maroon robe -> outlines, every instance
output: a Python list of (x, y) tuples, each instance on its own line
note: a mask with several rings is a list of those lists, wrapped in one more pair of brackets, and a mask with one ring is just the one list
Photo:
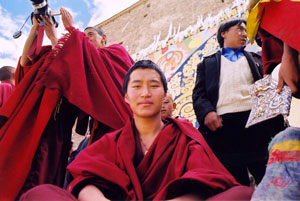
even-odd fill
[[(162, 200), (183, 194), (194, 186), (197, 187), (197, 193), (202, 193), (203, 196), (210, 196), (221, 192), (233, 186), (239, 185), (230, 173), (226, 170), (213, 153), (200, 133), (186, 120), (168, 118), (165, 126), (156, 138), (145, 156), (141, 152), (141, 146), (136, 134), (133, 121), (128, 121), (124, 128), (104, 136), (99, 140), (81, 152), (78, 156), (67, 168), (75, 178), (72, 183), (68, 186), (68, 190), (76, 196), (85, 185), (91, 184), (97, 186), (109, 199), (124, 200)], [(181, 188), (184, 192), (179, 192)]]
[(0, 108), (2, 107), (7, 100), (11, 93), (13, 92), (14, 88), (14, 84), (8, 81), (2, 81), (0, 85)]
[(300, 52), (300, 22), (298, 19), (300, 16), (300, 2), (294, 2), (290, 0), (284, 0), (277, 2), (273, 1), (262, 3), (263, 14), (260, 25), (259, 34), (262, 40), (262, 60), (264, 68), (264, 72), (269, 75), (275, 67), (281, 62), (283, 51), (283, 42), (287, 44), (291, 47)]
[(114, 45), (100, 49), (96, 49), (83, 32), (73, 29), (70, 34), (65, 35), (58, 43), (55, 49), (45, 48), (32, 65), (19, 70), (18, 85), (8, 101), (5, 108), (0, 109), (0, 148), (0, 200), (14, 200), (23, 186), (23, 191), (38, 184), (47, 183), (62, 185), (70, 145), (71, 131), (71, 126), (77, 114), (75, 107), (90, 115), (100, 122), (114, 129), (120, 129), (131, 114), (129, 107), (124, 101), (121, 89), (123, 78), (133, 62), (126, 50), (118, 45)]

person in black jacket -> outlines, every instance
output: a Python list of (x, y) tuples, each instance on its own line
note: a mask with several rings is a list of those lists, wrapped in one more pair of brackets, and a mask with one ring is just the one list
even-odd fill
[(272, 137), (280, 131), (284, 129), (284, 121), (282, 117), (278, 117), (253, 126), (247, 129), (245, 127), (251, 108), (251, 100), (249, 92), (249, 86), (259, 79), (263, 78), (263, 72), (261, 59), (260, 55), (250, 52), (244, 50), (247, 41), (246, 26), (246, 21), (241, 19), (236, 19), (226, 22), (221, 25), (218, 30), (217, 37), (221, 50), (204, 57), (203, 61), (197, 66), (197, 72), (196, 83), (193, 92), (193, 105), (197, 119), (200, 125), (199, 130), (204, 136), (209, 145), (222, 163), (241, 184), (250, 185), (248, 170), (254, 177), (257, 185), (264, 175), (268, 153), (267, 149), (268, 143)]

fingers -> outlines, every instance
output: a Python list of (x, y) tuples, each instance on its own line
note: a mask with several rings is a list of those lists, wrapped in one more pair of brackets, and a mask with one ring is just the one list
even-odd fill
[(63, 8), (60, 8), (61, 16), (62, 21), (65, 28), (70, 27), (68, 26), (72, 26), (74, 25), (74, 21), (72, 15), (71, 16), (70, 12)]
[(43, 16), (40, 17), (43, 19), (46, 26), (52, 26), (53, 24), (51, 19), (47, 16), (43, 17)]
[(222, 127), (223, 126), (222, 122), (222, 118), (215, 112), (209, 112), (206, 116), (204, 122), (205, 125), (212, 131), (216, 131), (217, 129)]
[(280, 94), (284, 85), (284, 81), (281, 76), (280, 78), (279, 76), (277, 88), (277, 93)]
[(71, 17), (71, 16), (70, 12), (65, 9), (62, 7), (61, 6), (60, 10), (62, 17)]

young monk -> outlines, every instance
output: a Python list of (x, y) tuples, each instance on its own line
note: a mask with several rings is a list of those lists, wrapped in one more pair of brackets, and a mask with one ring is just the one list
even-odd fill
[[(133, 118), (120, 130), (107, 134), (81, 152), (75, 160), (67, 168), (75, 178), (67, 190), (81, 201), (88, 200), (162, 200), (170, 199), (179, 200), (201, 200), (209, 198), (208, 200), (228, 200), (233, 198), (237, 200), (249, 200), (252, 193), (252, 188), (239, 185), (229, 173), (221, 164), (208, 146), (199, 132), (186, 120), (167, 118), (162, 121), (161, 116), (162, 100), (166, 97), (167, 87), (166, 80), (162, 72), (157, 65), (147, 59), (136, 63), (130, 68), (124, 79), (123, 89), (125, 94), (125, 100), (129, 105), (133, 113)], [(56, 200), (77, 200), (74, 197), (70, 198), (70, 194), (63, 190), (51, 185), (42, 185), (31, 190), (23, 195), (22, 200), (43, 200), (41, 196), (54, 196)]]
[(167, 93), (165, 98), (163, 100), (161, 111), (161, 116), (163, 119), (167, 117), (172, 117), (172, 114), (173, 112), (176, 108), (176, 104), (173, 99), (172, 95), (169, 93)]

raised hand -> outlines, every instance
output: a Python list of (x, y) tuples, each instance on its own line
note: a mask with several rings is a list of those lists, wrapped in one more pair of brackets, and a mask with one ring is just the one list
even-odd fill
[(62, 21), (65, 28), (69, 27), (70, 26), (74, 26), (74, 20), (71, 14), (70, 13), (70, 12), (63, 8), (60, 8), (61, 16)]

